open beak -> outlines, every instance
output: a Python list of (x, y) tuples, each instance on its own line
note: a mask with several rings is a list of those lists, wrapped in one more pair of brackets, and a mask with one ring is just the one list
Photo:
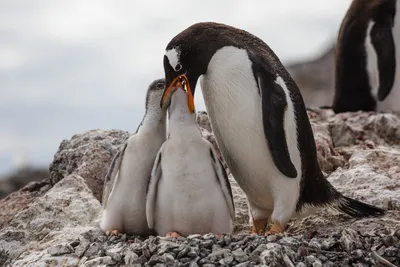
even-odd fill
[(164, 106), (164, 103), (168, 96), (171, 92), (176, 90), (176, 88), (180, 87), (186, 91), (188, 95), (188, 106), (190, 113), (194, 113), (194, 97), (193, 97), (189, 82), (185, 74), (179, 75), (181, 76), (176, 77), (165, 91), (162, 97), (161, 105)]

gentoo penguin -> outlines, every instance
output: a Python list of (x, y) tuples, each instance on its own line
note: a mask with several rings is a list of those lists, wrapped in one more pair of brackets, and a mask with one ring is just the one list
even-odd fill
[(400, 43), (400, 21), (396, 16), (400, 1), (392, 0), (354, 0), (350, 6), (342, 22), (339, 32), (335, 55), (335, 94), (332, 107), (335, 113), (357, 111), (400, 111), (400, 72), (396, 71), (400, 57)]
[(114, 233), (112, 234), (125, 233), (145, 236), (153, 233), (147, 226), (145, 207), (146, 195), (146, 190), (155, 158), (161, 146), (166, 139), (166, 109), (161, 109), (159, 103), (165, 84), (164, 79), (159, 79), (152, 82), (149, 87), (146, 95), (145, 114), (135, 134), (131, 135), (114, 157), (105, 179), (103, 198), (103, 203), (104, 209), (100, 226), (107, 234)]
[(235, 216), (235, 212), (231, 188), (226, 172), (212, 144), (202, 137), (195, 120), (194, 106), (188, 106), (188, 94), (183, 90), (183, 86), (178, 81), (179, 87), (174, 87), (168, 111), (169, 116), (168, 133), (168, 138), (162, 146), (156, 158), (152, 172), (147, 195), (146, 211), (149, 228), (155, 230), (159, 236), (187, 236), (191, 234), (202, 234), (213, 233), (219, 235), (232, 232), (232, 222)]
[(318, 164), (315, 141), (302, 96), (296, 84), (273, 51), (259, 38), (245, 31), (227, 25), (210, 22), (201, 22), (190, 26), (177, 35), (168, 43), (164, 57), (164, 66), (166, 82), (166, 87), (161, 103), (162, 107), (173, 87), (181, 80), (185, 80), (189, 97), (189, 107), (193, 106), (193, 97), (199, 76), (204, 99), (214, 133), (222, 154), (232, 174), (247, 196), (250, 206), (253, 219), (253, 233), (263, 231), (270, 216), (272, 221), (272, 227), (266, 234), (283, 232), (289, 220), (296, 215), (301, 214), (311, 207), (332, 206), (355, 217), (376, 216), (384, 214), (383, 210), (344, 196), (336, 190), (324, 177)]

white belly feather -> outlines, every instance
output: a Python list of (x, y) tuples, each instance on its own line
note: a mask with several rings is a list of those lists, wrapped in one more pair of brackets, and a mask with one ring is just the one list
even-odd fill
[(297, 134), (292, 102), (288, 97), (289, 93), (283, 81), (280, 77), (275, 81), (285, 89), (288, 102), (288, 108), (285, 114), (285, 129), (287, 142), (291, 159), (299, 175), (295, 179), (286, 177), (276, 168), (267, 145), (263, 127), (261, 99), (258, 90), (251, 68), (251, 63), (245, 50), (240, 50), (233, 47), (225, 47), (216, 52), (209, 64), (207, 72), (201, 79), (201, 86), (206, 106), (217, 141), (223, 155), (234, 177), (246, 194), (248, 198), (260, 207), (267, 209), (272, 209), (277, 198), (287, 197), (287, 201), (292, 203), (298, 199), (300, 178), (302, 174), (300, 154), (297, 145)]
[(126, 232), (132, 234), (150, 234), (147, 224), (145, 207), (146, 195), (146, 190), (154, 160), (163, 141), (163, 139), (153, 134), (137, 134), (129, 137), (128, 145), (125, 151), (118, 174), (118, 180), (114, 186), (109, 196), (107, 207), (104, 211), (101, 226), (104, 229), (122, 229)]
[(220, 185), (214, 171), (210, 155), (209, 146), (205, 142), (200, 135), (197, 141), (183, 138), (183, 140), (170, 139), (166, 141), (161, 162), (162, 170), (162, 177), (159, 181), (157, 192), (157, 197), (155, 211), (155, 229), (159, 235), (164, 236), (171, 231), (176, 231), (185, 236), (192, 234), (205, 234), (210, 232), (219, 234), (224, 233), (230, 233), (232, 230), (232, 222), (229, 214), (229, 210)]

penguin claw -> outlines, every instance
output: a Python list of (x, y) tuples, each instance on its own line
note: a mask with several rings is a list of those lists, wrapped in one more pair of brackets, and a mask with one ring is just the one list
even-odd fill
[(280, 222), (274, 222), (272, 226), (269, 231), (268, 230), (265, 234), (265, 236), (279, 234), (279, 233), (283, 233), (284, 231), (284, 230), (280, 224), (278, 223)]
[(112, 235), (117, 236), (121, 234), (119, 231), (120, 230), (113, 229), (115, 230), (110, 230), (106, 231), (106, 236), (114, 236)]
[(167, 237), (174, 237), (177, 238), (182, 236), (178, 233), (176, 232), (175, 232), (168, 232), (166, 236)]
[(259, 219), (257, 220), (253, 220), (253, 225), (251, 231), (251, 235), (253, 236), (263, 234), (265, 233), (265, 228), (268, 223), (268, 219)]

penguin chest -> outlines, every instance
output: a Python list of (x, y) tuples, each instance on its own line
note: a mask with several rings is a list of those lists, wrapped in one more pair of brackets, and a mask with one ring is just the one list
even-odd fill
[(158, 234), (163, 235), (170, 231), (177, 231), (181, 234), (186, 236), (194, 233), (203, 234), (210, 232), (230, 232), (231, 221), (227, 204), (213, 168), (208, 147), (188, 143), (176, 145), (172, 142), (168, 141), (163, 153), (162, 168), (162, 176), (159, 182), (157, 191), (156, 218), (155, 228)]
[[(283, 176), (276, 167), (273, 161), (264, 132), (261, 98), (251, 67), (251, 63), (244, 50), (236, 50), (229, 53), (216, 54), (210, 63), (207, 73), (201, 80), (201, 86), (205, 102), (215, 136), (225, 160), (235, 179), (251, 201), (261, 207), (267, 209), (272, 209), (274, 196), (283, 190), (294, 190), (293, 195), (298, 195), (300, 178), (292, 179)], [(297, 146), (288, 144), (290, 153), (298, 153)], [(292, 131), (287, 133), (290, 139), (296, 140), (296, 132)], [(300, 157), (296, 157), (295, 165), (299, 173)]]

